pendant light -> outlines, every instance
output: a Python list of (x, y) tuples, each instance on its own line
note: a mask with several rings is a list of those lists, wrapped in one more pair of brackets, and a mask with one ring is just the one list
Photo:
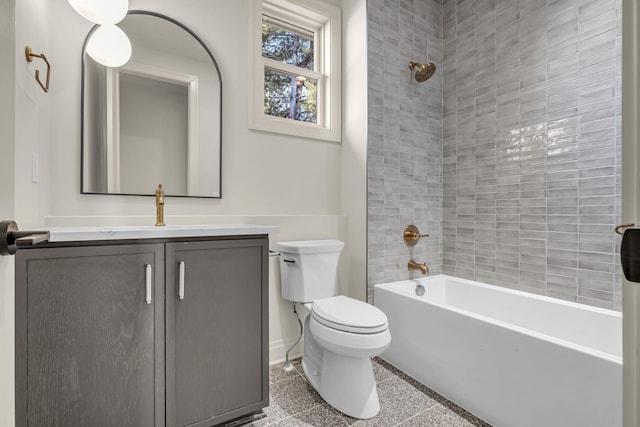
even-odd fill
[(102, 25), (115, 24), (121, 21), (126, 16), (128, 9), (128, 0), (68, 0), (69, 4), (83, 17), (88, 20), (97, 24)]
[(120, 67), (127, 63), (131, 56), (132, 51), (132, 47), (129, 39), (122, 29), (112, 23), (111, 25), (100, 25), (94, 32), (88, 42), (86, 48), (86, 53), (97, 62), (108, 67)]
[(99, 63), (108, 67), (120, 67), (127, 63), (131, 56), (132, 50), (131, 43), (125, 32), (115, 25), (125, 17), (128, 11), (129, 0), (68, 0), (69, 4), (84, 18), (98, 25), (88, 42), (86, 48), (86, 53)]

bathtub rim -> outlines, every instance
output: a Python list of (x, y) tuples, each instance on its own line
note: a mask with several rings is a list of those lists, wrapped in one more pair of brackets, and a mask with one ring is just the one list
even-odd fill
[(446, 280), (447, 278), (463, 282), (469, 285), (482, 287), (494, 291), (501, 292), (561, 305), (616, 317), (622, 319), (622, 313), (612, 310), (578, 303), (512, 289), (448, 275), (440, 274), (427, 277), (423, 277), (378, 284), (374, 285), (374, 304), (375, 306), (375, 290), (379, 289), (413, 299), (422, 303), (448, 310), (491, 324), (533, 337), (533, 338), (545, 340), (569, 349), (578, 351), (618, 364), (622, 365), (622, 348), (619, 356), (566, 340), (513, 324), (451, 305), (441, 304), (424, 299), (414, 293), (403, 292), (397, 289), (398, 285), (411, 283), (427, 286), (429, 281), (434, 281), (438, 279)]

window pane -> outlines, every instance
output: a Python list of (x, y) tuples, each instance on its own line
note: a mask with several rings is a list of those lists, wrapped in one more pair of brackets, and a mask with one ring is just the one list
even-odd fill
[(262, 27), (262, 56), (268, 58), (291, 65), (311, 70), (314, 70), (313, 43), (313, 37), (306, 36), (284, 28), (275, 25), (269, 22), (263, 22)]
[(264, 84), (264, 110), (265, 114), (304, 122), (317, 123), (317, 80), (303, 77), (290, 75), (271, 69), (265, 69)]

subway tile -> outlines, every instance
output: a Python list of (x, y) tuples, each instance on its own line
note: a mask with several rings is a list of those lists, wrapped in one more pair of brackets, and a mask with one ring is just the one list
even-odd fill
[(609, 272), (596, 271), (590, 270), (580, 269), (578, 273), (579, 288), (584, 289), (591, 289), (609, 292), (613, 292), (614, 285), (613, 287), (614, 274)]
[[(582, 178), (578, 180), (579, 185), (581, 188), (590, 187), (597, 187), (606, 186), (613, 187), (616, 183), (616, 175), (611, 175), (609, 176), (598, 176), (592, 177)], [(613, 205), (610, 205), (611, 209), (612, 209), (611, 213), (613, 213)]]
[(613, 50), (603, 52), (599, 55), (585, 56), (579, 56), (579, 64), (581, 73), (587, 71), (587, 73), (591, 73), (593, 67), (603, 68), (607, 68), (613, 65), (618, 66), (617, 62), (620, 57), (619, 52), (615, 49), (611, 49)]
[(593, 252), (597, 252), (611, 254), (616, 254), (618, 247), (615, 243), (611, 242), (612, 243), (600, 243), (588, 242), (581, 241), (578, 245), (578, 250), (583, 251)]
[(568, 222), (564, 223), (547, 223), (547, 231), (555, 233), (574, 233), (578, 232), (578, 223), (573, 223)]
[(547, 282), (547, 295), (551, 297), (565, 300), (575, 302), (577, 301), (577, 286), (571, 283), (564, 284), (556, 283), (551, 283)]
[(544, 295), (546, 286), (546, 276), (542, 273), (522, 271), (521, 270), (518, 287), (516, 288), (522, 291), (542, 295)]
[(549, 39), (553, 39), (553, 35), (551, 31), (556, 29), (569, 27), (578, 28), (579, 23), (578, 18), (579, 17), (577, 8), (566, 8), (558, 12), (552, 13), (549, 14), (546, 20), (548, 35)]
[[(599, 108), (593, 108), (587, 105), (578, 106), (579, 119), (582, 123), (604, 119), (617, 117), (616, 108), (617, 100), (610, 100), (610, 108), (607, 108), (606, 103), (602, 103)], [(615, 140), (613, 142), (615, 145)]]
[(577, 268), (578, 264), (577, 260), (568, 259), (564, 258), (548, 257), (547, 260), (547, 265), (550, 266), (569, 268)]
[(581, 21), (583, 22), (601, 15), (611, 10), (615, 10), (617, 7), (616, 0), (599, 0), (597, 1), (593, 0), (591, 1), (582, 1), (579, 6), (579, 13)]
[(578, 248), (578, 243), (575, 241), (553, 240), (545, 241), (548, 249), (554, 250), (571, 251), (575, 252)]
[(557, 216), (576, 215), (578, 212), (577, 206), (573, 205), (567, 206), (547, 206), (547, 213), (549, 216), (549, 221), (553, 223), (552, 216)]

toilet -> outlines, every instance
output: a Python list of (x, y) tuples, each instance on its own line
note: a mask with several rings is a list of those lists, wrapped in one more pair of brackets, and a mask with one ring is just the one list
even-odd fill
[(338, 410), (354, 418), (367, 419), (376, 415), (380, 408), (371, 358), (381, 353), (389, 346), (391, 339), (385, 314), (373, 305), (337, 294), (337, 269), (339, 256), (344, 246), (343, 242), (335, 240), (276, 242), (275, 248), (280, 254), (281, 284), (282, 297), (287, 300), (305, 305), (310, 312), (305, 321), (304, 334), (304, 353), (301, 364), (309, 382), (326, 402)]

